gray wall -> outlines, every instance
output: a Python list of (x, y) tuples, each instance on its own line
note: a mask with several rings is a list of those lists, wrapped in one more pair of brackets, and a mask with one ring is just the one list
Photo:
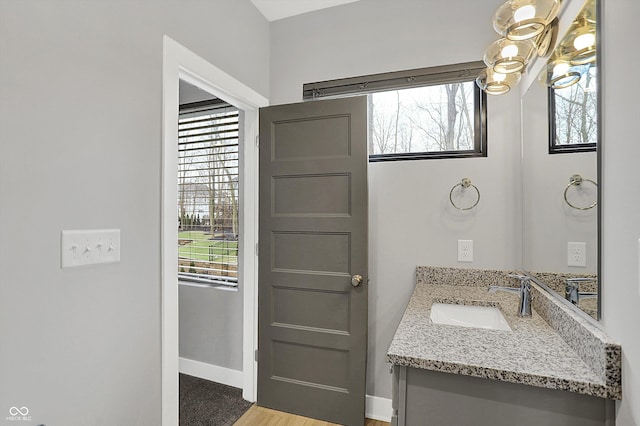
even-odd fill
[(640, 86), (633, 81), (634, 71), (640, 69), (640, 57), (628, 54), (632, 41), (629, 29), (636, 27), (637, 18), (640, 14), (640, 3), (636, 0), (620, 0), (616, 1), (605, 1), (601, 53), (604, 64), (601, 74), (603, 78), (603, 156), (604, 160), (602, 182), (604, 186), (603, 199), (603, 322), (607, 332), (619, 340), (623, 350), (623, 399), (617, 406), (617, 426), (640, 426), (640, 340), (638, 332), (640, 321), (639, 242), (640, 234), (640, 192), (635, 184), (640, 181), (640, 168), (638, 162), (640, 151), (638, 128)]
[[(138, 0), (134, 2), (86, 0), (28, 1), (0, 0), (0, 336), (0, 419), (4, 420), (10, 406), (28, 406), (34, 424), (65, 425), (159, 425), (161, 412), (160, 321), (160, 201), (162, 66), (162, 35), (166, 34), (265, 96), (269, 93), (269, 24), (247, 0), (181, 1)], [(115, 228), (121, 229), (122, 261), (117, 264), (60, 270), (60, 229)]]
[(186, 358), (221, 367), (242, 371), (243, 335), (243, 296), (241, 282), (238, 291), (205, 288), (182, 284), (179, 287), (179, 357)]
[(195, 86), (188, 83), (183, 80), (179, 80), (179, 104), (199, 102), (216, 98), (215, 96)]
[[(521, 264), (521, 201), (519, 197), (520, 179), (520, 102), (518, 92), (489, 99), (489, 158), (412, 161), (370, 164), (369, 175), (370, 242), (369, 246), (370, 270), (369, 337), (367, 394), (391, 398), (391, 380), (385, 358), (386, 351), (415, 284), (414, 273), (417, 264), (508, 269)], [(368, 0), (273, 22), (271, 28), (271, 104), (301, 101), (302, 83), (345, 77), (478, 60), (495, 37), (490, 26), (492, 13), (502, 3), (498, 0), (490, 3), (467, 0), (453, 7), (448, 3), (403, 0), (399, 1)], [(480, 190), (482, 198), (478, 208), (464, 215), (449, 206), (448, 191), (464, 177), (470, 177)], [(474, 239), (474, 263), (457, 263), (457, 239)]]

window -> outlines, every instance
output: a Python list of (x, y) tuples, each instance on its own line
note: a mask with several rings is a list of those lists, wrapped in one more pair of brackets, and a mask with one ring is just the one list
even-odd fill
[(363, 94), (369, 95), (369, 161), (374, 162), (379, 161), (486, 156), (486, 95), (475, 85), (475, 78), (485, 67), (483, 61), (462, 64), (429, 68), (306, 84), (302, 92), (305, 99)]
[(408, 154), (415, 155), (439, 153), (475, 153), (474, 120), (474, 92), (479, 90), (474, 81), (470, 81), (374, 93), (370, 95), (372, 99), (370, 103), (372, 117), (369, 130), (370, 155), (372, 160), (383, 160), (389, 158), (403, 158), (400, 154)]
[(582, 76), (577, 83), (565, 88), (555, 89), (549, 88), (549, 109), (550, 137), (549, 150), (550, 154), (575, 152), (596, 151), (598, 134), (597, 127), (597, 76), (595, 64), (582, 65), (580, 72)]
[(239, 172), (238, 155), (239, 113), (237, 108), (217, 100), (180, 106), (178, 128), (179, 133), (178, 142), (178, 266), (180, 279), (202, 283), (237, 287), (238, 253), (238, 219), (239, 205), (238, 182)]

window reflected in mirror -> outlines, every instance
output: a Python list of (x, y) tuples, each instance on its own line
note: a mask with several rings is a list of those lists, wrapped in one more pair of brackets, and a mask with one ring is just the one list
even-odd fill
[(549, 87), (549, 154), (570, 152), (595, 151), (598, 137), (597, 108), (596, 21), (596, 7), (595, 0), (588, 0), (551, 56), (539, 79)]
[(578, 83), (565, 88), (549, 89), (551, 128), (551, 153), (561, 151), (565, 148), (580, 148), (584, 150), (595, 150), (597, 141), (597, 92), (596, 88), (597, 70), (595, 64), (583, 65), (582, 75)]

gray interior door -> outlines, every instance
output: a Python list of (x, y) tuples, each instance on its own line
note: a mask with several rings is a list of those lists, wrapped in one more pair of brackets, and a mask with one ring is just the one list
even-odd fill
[[(258, 405), (346, 425), (364, 425), (367, 330), (367, 105), (365, 96), (268, 107), (260, 110), (259, 304)], [(358, 285), (356, 274), (362, 277), (362, 283)]]

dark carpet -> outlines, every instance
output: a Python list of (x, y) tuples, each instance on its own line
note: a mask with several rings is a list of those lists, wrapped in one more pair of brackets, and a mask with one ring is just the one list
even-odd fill
[(179, 378), (179, 417), (181, 426), (231, 426), (252, 404), (242, 399), (242, 390), (180, 373)]

